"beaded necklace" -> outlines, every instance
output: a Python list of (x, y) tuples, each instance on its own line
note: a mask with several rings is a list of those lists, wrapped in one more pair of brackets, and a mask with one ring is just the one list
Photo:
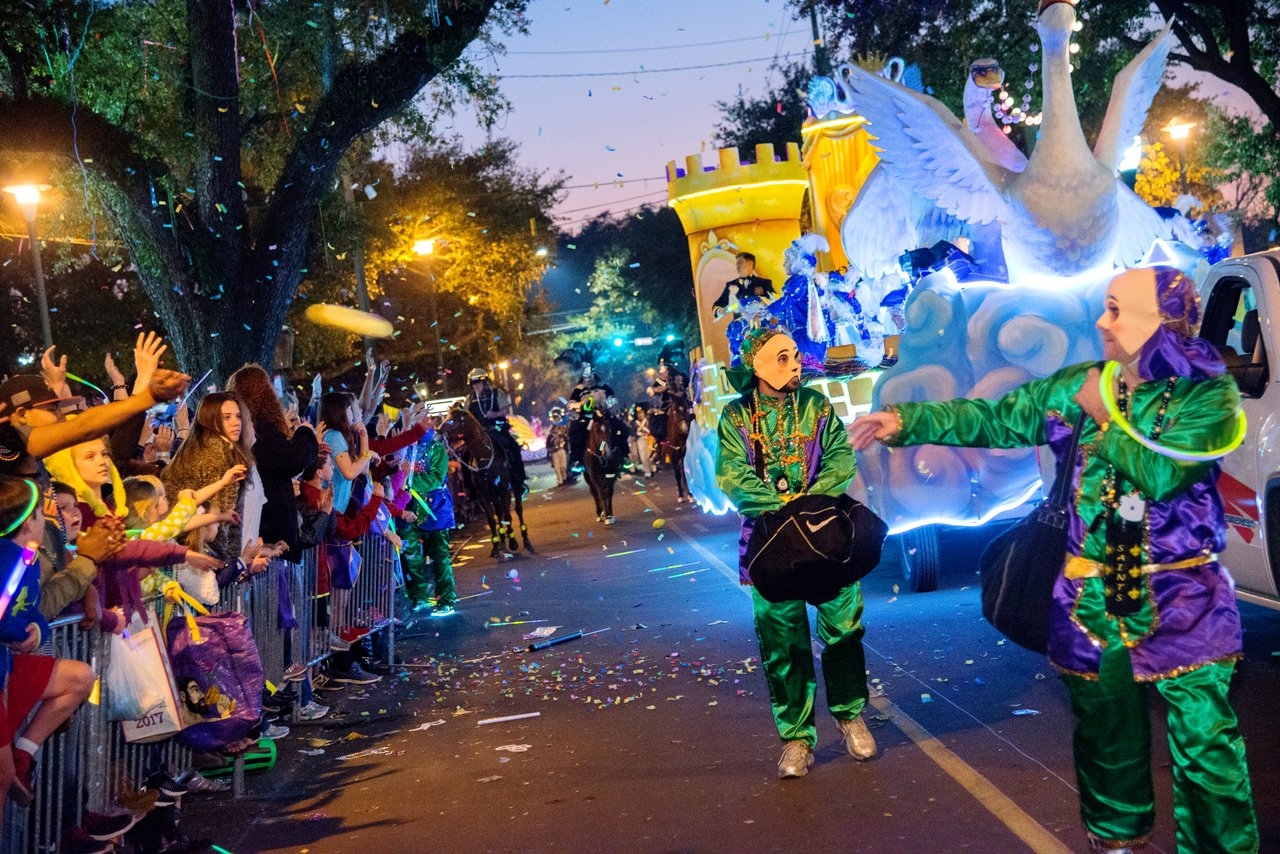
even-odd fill
[[(1104, 584), (1107, 613), (1118, 616), (1130, 615), (1138, 611), (1141, 605), (1143, 582), (1142, 566), (1145, 547), (1145, 500), (1135, 491), (1118, 497), (1118, 476), (1114, 465), (1109, 465), (1102, 481), (1100, 498), (1104, 509), (1098, 518), (1106, 523), (1105, 542), (1106, 554)], [(1177, 378), (1172, 376), (1166, 383), (1149, 436), (1154, 442), (1162, 431)], [(1117, 407), (1122, 416), (1129, 418), (1131, 398), (1126, 381), (1120, 377)]]
[[(1177, 379), (1174, 377), (1169, 379), (1162, 394), (1156, 417), (1149, 435), (1152, 440), (1157, 439), (1162, 431), (1168, 408)], [(1105, 508), (1114, 512), (1118, 505), (1116, 485), (1117, 481), (1115, 468), (1112, 464), (1107, 470), (1102, 481), (1102, 502)], [(1121, 377), (1118, 381), (1119, 391), (1117, 407), (1122, 415), (1129, 418), (1130, 394), (1126, 381)]]
[[(788, 394), (781, 400), (760, 394), (758, 388), (753, 390), (753, 401), (749, 439), (760, 451), (763, 457), (763, 468), (766, 473), (771, 463), (781, 468), (784, 473), (776, 485), (779, 492), (790, 491), (786, 476), (791, 465), (799, 465), (804, 462), (808, 435), (801, 431), (797, 394)], [(777, 412), (776, 438), (765, 436), (767, 414), (766, 408)]]

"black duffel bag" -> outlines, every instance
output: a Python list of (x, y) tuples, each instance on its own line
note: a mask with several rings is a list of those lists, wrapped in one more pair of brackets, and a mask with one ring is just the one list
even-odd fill
[(1074, 481), (1075, 463), (1079, 437), (1086, 415), (1082, 412), (1076, 423), (1069, 450), (1058, 468), (1052, 495), (1029, 514), (989, 544), (980, 557), (980, 578), (983, 617), (994, 627), (1017, 645), (1042, 654), (1047, 652), (1053, 591), (1065, 562), (1070, 515), (1067, 504), (1067, 497)]
[(834, 599), (842, 589), (864, 577), (879, 564), (887, 526), (873, 511), (847, 495), (836, 497), (817, 494), (801, 494), (776, 511), (766, 512), (756, 519), (748, 544), (745, 562), (750, 579), (762, 597), (773, 603), (802, 599), (816, 606)]

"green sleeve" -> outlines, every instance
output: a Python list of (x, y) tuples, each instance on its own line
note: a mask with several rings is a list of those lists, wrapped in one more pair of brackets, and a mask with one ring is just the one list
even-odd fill
[(1046, 414), (1050, 409), (1071, 406), (1073, 419), (1079, 408), (1072, 402), (1088, 364), (1066, 369), (1048, 377), (1026, 383), (997, 400), (959, 398), (947, 401), (898, 404), (895, 408), (902, 422), (902, 429), (890, 443), (900, 445), (935, 444), (966, 447), (1011, 448), (1043, 445), (1047, 440), (1045, 433)]
[(421, 471), (415, 471), (411, 480), (411, 487), (420, 494), (425, 497), (427, 493), (440, 489), (445, 483), (448, 469), (448, 458), (446, 448), (442, 442), (436, 441), (429, 443), (426, 447), (426, 459), (422, 462)]
[[(1226, 446), (1235, 435), (1236, 415), (1240, 400), (1237, 386), (1230, 376), (1188, 383), (1184, 391), (1171, 401), (1164, 429), (1158, 439), (1159, 444), (1182, 450), (1205, 452)], [(1167, 501), (1204, 478), (1212, 464), (1183, 462), (1147, 449), (1113, 423), (1097, 444), (1096, 454), (1114, 466), (1119, 474), (1143, 494), (1157, 501)]]
[(846, 492), (856, 473), (856, 459), (851, 447), (842, 421), (834, 411), (829, 411), (820, 440), (822, 451), (817, 478), (807, 492), (838, 497)]
[(783, 502), (776, 492), (759, 477), (749, 461), (745, 440), (731, 413), (740, 412), (741, 406), (735, 403), (725, 408), (718, 425), (719, 451), (716, 463), (716, 483), (744, 517), (755, 518), (765, 512), (776, 510), (783, 506)]

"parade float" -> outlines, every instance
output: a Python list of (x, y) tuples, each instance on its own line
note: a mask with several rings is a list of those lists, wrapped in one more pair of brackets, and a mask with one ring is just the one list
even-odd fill
[[(1037, 15), (1043, 99), (1039, 113), (1021, 109), (1036, 138), (1029, 156), (1014, 146), (1002, 128), (1011, 112), (1007, 95), (995, 104), (1003, 124), (993, 119), (993, 98), (1004, 80), (995, 59), (974, 60), (965, 92), (963, 120), (921, 91), (900, 59), (874, 71), (850, 63), (810, 82), (802, 145), (756, 146), (754, 163), (743, 163), (737, 149), (719, 150), (712, 166), (697, 155), (667, 165), (669, 203), (680, 216), (689, 244), (703, 346), (691, 354), (697, 409), (685, 463), (694, 495), (705, 512), (724, 513), (732, 509), (714, 481), (719, 411), (734, 395), (724, 371), (733, 361), (729, 323), (779, 323), (791, 329), (815, 375), (809, 384), (826, 394), (845, 423), (873, 408), (897, 402), (971, 397), (994, 398), (1023, 383), (1100, 354), (1094, 323), (1114, 269), (1145, 262), (1172, 263), (1201, 279), (1210, 267), (1196, 250), (1167, 242), (1171, 226), (1118, 179), (1119, 159), (1141, 130), (1173, 42), (1168, 27), (1117, 75), (1101, 132), (1090, 150), (1080, 126), (1071, 83), (1071, 37), (1076, 27), (1075, 9), (1069, 2), (1047, 2)], [(892, 450), (877, 446), (860, 456), (855, 490), (901, 537), (905, 578), (914, 591), (937, 586), (939, 526), (984, 524), (994, 518), (1022, 515), (1043, 493), (1037, 449), (994, 450), (925, 446)], [(753, 252), (761, 274), (785, 285), (767, 307), (718, 316), (712, 304), (733, 277), (735, 253)], [(813, 234), (801, 235), (801, 210), (807, 199)]]

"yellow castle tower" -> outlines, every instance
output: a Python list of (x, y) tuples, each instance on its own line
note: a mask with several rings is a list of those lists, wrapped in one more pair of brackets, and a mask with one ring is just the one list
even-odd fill
[(677, 211), (688, 240), (699, 319), (703, 357), (711, 361), (728, 361), (726, 330), (730, 317), (714, 318), (712, 306), (728, 282), (736, 276), (735, 255), (742, 250), (756, 255), (758, 275), (771, 279), (778, 294), (786, 277), (782, 253), (800, 235), (800, 214), (809, 183), (798, 145), (788, 142), (784, 158), (777, 158), (772, 144), (755, 146), (755, 163), (742, 163), (737, 148), (717, 149), (718, 167), (704, 167), (701, 154), (687, 156), (683, 170), (672, 160), (667, 166), (669, 204)]

